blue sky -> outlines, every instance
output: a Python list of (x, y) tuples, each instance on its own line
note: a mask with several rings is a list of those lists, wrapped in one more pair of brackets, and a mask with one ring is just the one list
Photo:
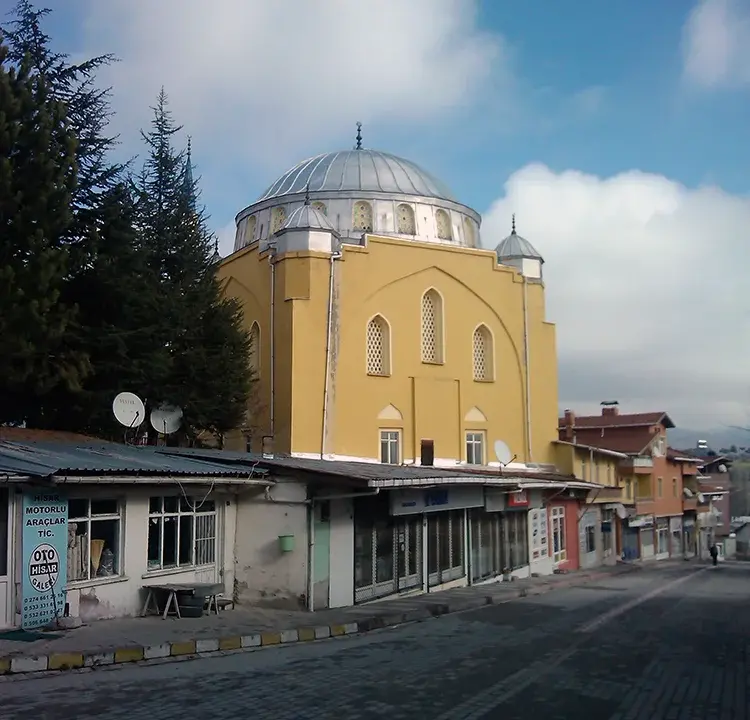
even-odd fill
[[(224, 250), (231, 249), (232, 218), (287, 168), (306, 156), (352, 146), (356, 120), (363, 120), (365, 145), (407, 157), (443, 179), (461, 200), (484, 214), (483, 244), (493, 247), (507, 229), (511, 211), (519, 214), (519, 229), (535, 243), (547, 260), (548, 312), (558, 326), (562, 405), (595, 410), (601, 397), (618, 395), (627, 409), (652, 409), (655, 401), (689, 427), (750, 424), (750, 377), (736, 359), (750, 355), (750, 307), (738, 269), (750, 256), (750, 141), (750, 2), (746, 0), (593, 1), (404, 0), (212, 0), (168, 0), (46, 0), (54, 11), (47, 28), (58, 47), (76, 57), (112, 51), (122, 60), (101, 78), (114, 86), (115, 127), (127, 156), (139, 152), (138, 134), (160, 85), (166, 86), (177, 119), (191, 135), (205, 202)], [(698, 322), (727, 338), (721, 360), (706, 350), (686, 352), (684, 343)], [(707, 242), (722, 259), (722, 267), (705, 267)], [(0, 0), (0, 9), (7, 11), (15, 1)], [(622, 327), (628, 328), (629, 343), (622, 345)]]

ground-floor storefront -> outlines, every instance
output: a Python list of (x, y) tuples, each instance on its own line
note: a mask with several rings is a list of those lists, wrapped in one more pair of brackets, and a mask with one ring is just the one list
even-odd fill
[[(353, 501), (354, 583), (353, 603), (357, 604), (409, 591), (433, 591), (450, 587), (536, 573), (551, 573), (554, 567), (550, 551), (550, 535), (549, 513), (541, 491), (502, 492), (475, 486), (417, 490), (398, 490), (372, 497), (357, 498)], [(555, 534), (558, 544), (565, 545), (567, 534), (565, 528)], [(563, 549), (561, 562), (565, 561)]]

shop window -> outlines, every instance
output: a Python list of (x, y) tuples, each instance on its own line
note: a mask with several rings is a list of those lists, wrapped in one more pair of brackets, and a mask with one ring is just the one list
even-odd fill
[(596, 551), (595, 526), (591, 525), (587, 525), (584, 529), (584, 535), (585, 533), (584, 542), (584, 549), (585, 553), (593, 553)]
[(384, 464), (400, 464), (400, 430), (380, 430), (380, 462)]
[(475, 432), (466, 432), (466, 458), (467, 464), (474, 465), (484, 465), (484, 432)]
[(428, 562), (429, 586), (435, 586), (462, 577), (464, 573), (464, 510), (453, 511), (428, 514)]
[(657, 528), (657, 554), (669, 554), (669, 525), (661, 522)]
[(553, 559), (556, 564), (564, 562), (567, 558), (566, 548), (565, 525), (565, 507), (558, 506), (551, 509), (550, 515), (552, 526), (552, 539)]
[(503, 529), (500, 512), (488, 512), (480, 508), (474, 508), (469, 511), (470, 521), (471, 547), (471, 579), (475, 582), (499, 575), (503, 569)]
[(183, 567), (197, 567), (215, 564), (216, 558), (216, 541), (217, 515), (215, 501), (199, 497), (189, 498), (182, 496), (167, 496), (163, 497), (151, 497), (149, 503), (148, 552), (148, 567), (150, 571)]
[(504, 519), (504, 523), (506, 530), (506, 548), (507, 552), (506, 561), (506, 567), (513, 571), (525, 567), (529, 563), (528, 554), (528, 512), (506, 512)]
[(120, 502), (116, 499), (78, 499), (70, 498), (68, 505), (68, 561), (67, 582), (83, 581), (114, 576), (121, 574), (122, 515)]

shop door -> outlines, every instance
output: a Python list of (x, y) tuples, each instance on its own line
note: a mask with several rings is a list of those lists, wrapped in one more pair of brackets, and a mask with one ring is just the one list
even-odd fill
[(10, 534), (9, 509), (9, 489), (0, 487), (0, 628), (8, 627), (12, 624), (10, 599), (12, 585), (10, 575), (10, 570), (12, 566)]

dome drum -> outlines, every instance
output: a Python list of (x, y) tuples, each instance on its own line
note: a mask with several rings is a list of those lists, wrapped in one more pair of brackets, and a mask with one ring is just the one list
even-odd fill
[[(469, 208), (453, 202), (437, 201), (433, 198), (406, 196), (396, 198), (379, 196), (374, 193), (348, 193), (310, 193), (311, 204), (322, 212), (344, 242), (360, 245), (363, 233), (367, 232), (378, 235), (432, 243), (438, 242), (467, 247), (478, 247), (480, 216)], [(237, 216), (236, 251), (256, 241), (266, 243), (271, 235), (281, 227), (278, 217), (289, 218), (303, 206), (303, 196), (278, 198), (251, 206)], [(401, 206), (409, 207), (414, 222), (409, 226), (407, 215)], [(252, 230), (252, 237), (247, 236), (247, 230)]]

